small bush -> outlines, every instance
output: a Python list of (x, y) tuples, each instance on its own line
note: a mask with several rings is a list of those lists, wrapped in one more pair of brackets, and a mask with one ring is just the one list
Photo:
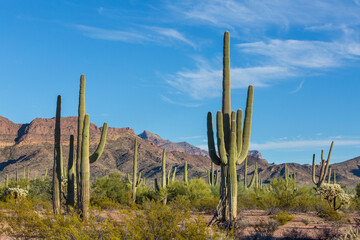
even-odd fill
[(306, 225), (310, 224), (310, 222), (311, 222), (309, 218), (304, 218), (300, 221)]
[(289, 212), (286, 211), (281, 211), (281, 212), (274, 216), (271, 216), (271, 218), (277, 221), (281, 225), (285, 225), (287, 222), (292, 221), (296, 218), (295, 217), (287, 213)]
[(309, 237), (306, 232), (302, 230), (297, 228), (293, 228), (293, 229), (286, 231), (283, 234), (284, 239), (292, 240), (293, 239), (310, 240), (314, 238)]
[(340, 221), (342, 218), (342, 216), (335, 210), (331, 208), (328, 208), (328, 209), (320, 211), (318, 214), (318, 216), (325, 219), (329, 221)]
[(271, 219), (270, 219), (267, 221), (266, 221), (262, 219), (259, 222), (255, 223), (252, 227), (254, 228), (255, 234), (256, 235), (252, 237), (271, 237), (276, 230), (278, 229), (279, 225), (278, 221)]

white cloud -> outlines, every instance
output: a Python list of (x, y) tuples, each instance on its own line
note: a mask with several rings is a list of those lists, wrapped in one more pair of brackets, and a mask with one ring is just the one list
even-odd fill
[[(299, 149), (306, 148), (321, 147), (325, 149), (328, 149), (330, 145), (331, 141), (332, 140), (298, 140), (294, 141), (271, 141), (264, 143), (251, 143), (250, 146), (251, 149), (262, 150), (287, 149)], [(360, 140), (337, 140), (334, 145), (335, 146), (347, 146), (360, 145)]]
[(174, 10), (179, 14), (196, 23), (202, 22), (206, 24), (210, 24), (221, 27), (234, 28), (236, 27), (247, 28), (257, 27), (261, 29), (265, 26), (272, 25), (278, 25), (286, 28), (290, 25), (318, 25), (329, 24), (340, 25), (349, 23), (354, 24), (360, 24), (360, 18), (358, 1), (326, 0), (305, 0), (300, 2), (296, 1), (278, 0), (269, 1), (265, 0), (252, 1), (252, 0), (239, 1), (233, 0), (200, 0), (198, 1), (183, 1), (180, 3), (170, 5), (170, 9)]
[(132, 43), (155, 42), (167, 45), (172, 41), (181, 42), (194, 48), (196, 48), (196, 45), (185, 37), (185, 36), (176, 30), (171, 28), (165, 28), (150, 26), (138, 26), (138, 29), (132, 29), (128, 31), (109, 29), (100, 28), (84, 25), (78, 24), (74, 27), (79, 30), (86, 36), (97, 39), (109, 40), (116, 41), (120, 41)]
[(360, 56), (360, 43), (356, 42), (334, 42), (312, 41), (288, 40), (282, 40), (272, 39), (267, 42), (262, 41), (258, 42), (238, 44), (237, 45), (242, 52), (253, 54), (257, 54), (269, 57), (272, 62), (281, 65), (305, 68), (323, 68), (336, 67), (340, 65), (342, 60), (354, 58)]
[[(166, 76), (166, 82), (178, 91), (178, 94), (187, 95), (196, 100), (215, 97), (221, 95), (222, 75), (222, 69), (213, 68), (204, 60), (195, 59), (197, 68), (192, 70), (183, 70), (171, 75)], [(245, 88), (251, 84), (258, 87), (265, 87), (284, 78), (294, 76), (294, 73), (285, 67), (275, 66), (258, 66), (260, 67), (237, 68), (231, 68), (231, 84), (232, 89)], [(221, 66), (220, 62), (217, 66)]]

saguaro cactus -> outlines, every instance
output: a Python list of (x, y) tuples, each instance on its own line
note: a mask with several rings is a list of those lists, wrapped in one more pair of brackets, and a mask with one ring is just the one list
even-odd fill
[(324, 150), (321, 151), (321, 163), (320, 174), (318, 178), (318, 181), (316, 181), (315, 170), (315, 154), (313, 154), (312, 173), (312, 180), (313, 182), (316, 186), (316, 188), (319, 188), (325, 180), (329, 170), (329, 165), (334, 141), (332, 141), (329, 152), (327, 160), (325, 162), (324, 155)]
[(253, 103), (253, 86), (249, 86), (248, 91), (244, 125), (242, 121), (243, 115), (241, 108), (236, 112), (231, 112), (230, 85), (230, 37), (228, 32), (225, 32), (224, 37), (223, 60), (223, 82), (222, 111), (218, 111), (217, 116), (217, 140), (219, 156), (218, 157), (215, 147), (212, 119), (212, 115), (210, 111), (207, 118), (208, 140), (209, 153), (212, 161), (217, 165), (221, 166), (220, 198), (217, 209), (213, 219), (210, 224), (215, 220), (221, 222), (230, 220), (230, 224), (236, 218), (237, 214), (237, 186), (236, 165), (240, 164), (246, 159), (249, 147), (251, 131), (252, 105)]
[(89, 129), (90, 121), (89, 116), (90, 115), (86, 114), (84, 120), (84, 124), (82, 137), (81, 154), (81, 163), (80, 167), (81, 187), (80, 189), (81, 193), (80, 203), (81, 209), (81, 214), (82, 218), (87, 218), (88, 212), (88, 207), (90, 200), (90, 171), (89, 150)]
[(208, 184), (212, 186), (213, 186), (217, 185), (218, 181), (219, 175), (217, 170), (215, 170), (214, 164), (215, 163), (211, 162), (211, 167), (209, 172), (208, 170)]
[(134, 149), (133, 166), (133, 179), (131, 182), (129, 174), (128, 176), (128, 180), (129, 182), (132, 186), (132, 202), (135, 203), (136, 199), (136, 190), (138, 186), (142, 183), (141, 174), (140, 172), (138, 176), (137, 169), (137, 152), (138, 148), (137, 143), (137, 139), (135, 139)]
[(60, 203), (61, 183), (61, 179), (62, 173), (61, 175), (62, 167), (62, 159), (61, 138), (61, 96), (59, 95), (58, 94), (57, 101), (56, 115), (55, 122), (55, 135), (54, 133), (55, 138), (54, 155), (53, 176), (53, 208), (54, 214), (59, 214), (60, 212)]
[[(79, 100), (78, 113), (78, 122), (77, 145), (77, 149), (76, 170), (77, 192), (77, 200), (81, 199), (81, 172), (82, 140), (83, 130), (84, 126), (85, 112), (85, 86), (86, 80), (84, 75), (81, 75), (80, 80)], [(96, 150), (89, 158), (90, 163), (93, 163), (99, 159), (102, 153), (105, 146), (106, 140), (107, 129), (108, 127), (106, 121), (103, 125), (99, 144)]]
[(68, 167), (67, 171), (68, 171), (67, 177), (68, 175), (67, 182), (67, 195), (66, 204), (69, 206), (75, 206), (75, 198), (76, 178), (76, 155), (74, 151), (74, 135), (70, 135), (69, 157), (68, 163)]
[(185, 161), (184, 170), (184, 181), (187, 185), (188, 181), (188, 165), (187, 161)]
[(258, 167), (257, 163), (255, 163), (255, 167), (254, 172), (249, 184), (247, 184), (247, 166), (248, 160), (246, 157), (244, 167), (244, 188), (246, 189), (251, 188), (254, 184), (254, 183), (258, 182)]

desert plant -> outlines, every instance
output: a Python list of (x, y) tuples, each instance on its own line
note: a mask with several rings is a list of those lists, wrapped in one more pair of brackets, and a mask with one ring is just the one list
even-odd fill
[(286, 211), (282, 211), (280, 212), (276, 215), (275, 216), (271, 216), (271, 218), (277, 221), (280, 225), (284, 225), (290, 221), (290, 222), (294, 220), (295, 218), (295, 217), (287, 213), (289, 212)]
[(137, 170), (137, 148), (138, 150), (137, 143), (137, 139), (135, 139), (134, 149), (133, 166), (133, 173), (132, 182), (129, 175), (127, 175), (128, 177), (129, 184), (131, 185), (132, 191), (132, 202), (135, 203), (136, 199), (136, 190), (138, 186), (142, 183), (141, 174), (140, 172), (138, 175)]
[(210, 223), (217, 221), (221, 222), (228, 221), (231, 223), (237, 218), (237, 180), (236, 165), (241, 164), (247, 156), (250, 141), (252, 112), (253, 94), (253, 86), (249, 85), (245, 114), (244, 126), (243, 123), (243, 114), (241, 108), (237, 112), (231, 112), (230, 75), (230, 39), (229, 32), (226, 31), (224, 35), (223, 62), (223, 92), (222, 111), (218, 111), (217, 116), (217, 140), (219, 156), (217, 154), (215, 147), (212, 118), (212, 113), (209, 111), (207, 118), (207, 130), (209, 154), (213, 163), (221, 167), (220, 197), (217, 209), (213, 219)]
[(329, 165), (332, 151), (333, 147), (334, 141), (332, 141), (329, 152), (327, 160), (325, 162), (324, 155), (324, 150), (321, 151), (321, 163), (320, 174), (317, 181), (316, 182), (315, 169), (315, 154), (313, 154), (312, 173), (312, 180), (313, 182), (316, 186), (318, 188), (323, 184), (324, 180), (325, 180), (329, 170)]
[(61, 196), (61, 189), (62, 173), (63, 165), (61, 141), (61, 97), (62, 96), (58, 95), (57, 100), (56, 114), (55, 123), (55, 132), (54, 137), (55, 135), (54, 154), (53, 175), (53, 210), (55, 214), (59, 214), (61, 210), (60, 208), (61, 206), (61, 200), (60, 202)]
[[(89, 176), (81, 175), (81, 171), (88, 172), (87, 170), (81, 169), (81, 166), (87, 166), (87, 163), (83, 162), (84, 161), (89, 162), (89, 164), (96, 162), (100, 157), (104, 149), (106, 140), (107, 130), (108, 127), (106, 121), (103, 125), (101, 133), (101, 137), (98, 145), (96, 150), (92, 155), (86, 154), (83, 156), (89, 155), (85, 158), (87, 159), (83, 158), (82, 150), (84, 149), (82, 144), (84, 132), (85, 124), (85, 86), (86, 80), (84, 75), (81, 75), (80, 78), (79, 102), (78, 109), (78, 123), (77, 140), (76, 177), (77, 186), (76, 190), (77, 194), (77, 202), (80, 209), (84, 202), (82, 195), (84, 193), (89, 192), (89, 189), (82, 189), (82, 185), (89, 186), (89, 184), (83, 184)], [(88, 196), (84, 196), (86, 200)], [(87, 145), (87, 151), (88, 149), (88, 144), (84, 144)]]
[(321, 197), (327, 201), (329, 205), (329, 207), (336, 211), (342, 207), (344, 207), (348, 206), (350, 202), (350, 198), (348, 194), (346, 194), (339, 184), (330, 184), (324, 183), (321, 187), (317, 189), (317, 194), (321, 195)]
[(214, 164), (215, 163), (211, 162), (211, 167), (209, 172), (208, 170), (208, 183), (209, 185), (214, 186), (218, 184), (219, 174), (219, 172), (214, 168)]

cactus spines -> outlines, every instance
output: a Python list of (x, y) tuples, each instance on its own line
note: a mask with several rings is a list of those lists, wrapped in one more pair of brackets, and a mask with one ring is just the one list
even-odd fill
[(75, 207), (75, 196), (76, 176), (76, 155), (74, 149), (74, 135), (71, 135), (70, 138), (69, 154), (68, 167), (67, 172), (68, 170), (67, 176), (68, 174), (67, 190), (67, 194), (66, 205)]
[(188, 181), (188, 165), (187, 161), (185, 161), (184, 170), (184, 181), (187, 185)]
[(90, 198), (90, 172), (89, 151), (89, 127), (90, 123), (89, 116), (90, 115), (86, 114), (84, 120), (84, 124), (82, 137), (81, 154), (81, 166), (80, 170), (81, 170), (80, 174), (81, 178), (81, 195), (80, 199), (81, 213), (82, 218), (86, 219), (88, 214), (88, 210)]
[(132, 202), (135, 203), (136, 199), (136, 190), (138, 186), (142, 183), (141, 174), (140, 172), (138, 177), (137, 173), (137, 152), (138, 148), (137, 143), (137, 139), (135, 139), (134, 149), (133, 166), (133, 179), (131, 182), (130, 177), (128, 174), (128, 179), (130, 183), (132, 186)]
[(327, 160), (324, 159), (324, 150), (322, 150), (321, 155), (321, 161), (320, 166), (321, 164), (320, 173), (320, 174), (318, 178), (318, 181), (316, 181), (315, 170), (315, 154), (313, 154), (312, 173), (312, 180), (313, 182), (316, 186), (318, 188), (320, 187), (326, 178), (327, 175), (329, 170), (329, 165), (332, 151), (334, 142), (332, 140)]
[(253, 86), (250, 85), (248, 89), (244, 123), (243, 122), (243, 114), (241, 108), (236, 112), (231, 112), (230, 83), (230, 39), (229, 32), (225, 32), (224, 36), (223, 59), (223, 83), (222, 106), (222, 111), (218, 111), (216, 116), (217, 122), (217, 134), (218, 156), (215, 149), (215, 145), (211, 111), (207, 116), (207, 128), (209, 154), (213, 163), (221, 166), (220, 200), (214, 217), (210, 222), (211, 225), (215, 220), (222, 222), (230, 220), (230, 224), (236, 218), (237, 212), (237, 198), (235, 197), (237, 188), (236, 165), (240, 164), (246, 159), (249, 148), (251, 129), (252, 110), (253, 100)]
[(56, 115), (55, 122), (55, 132), (54, 136), (55, 140), (54, 153), (53, 177), (53, 208), (54, 214), (59, 214), (60, 212), (60, 195), (61, 191), (62, 163), (61, 139), (61, 96), (59, 95), (58, 94), (57, 101)]

